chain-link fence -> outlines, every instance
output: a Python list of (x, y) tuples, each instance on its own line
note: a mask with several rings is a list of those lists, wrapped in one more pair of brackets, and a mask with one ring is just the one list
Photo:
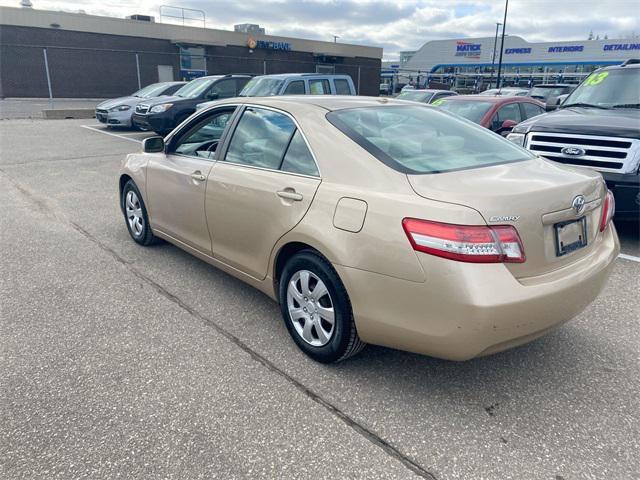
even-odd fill
[(329, 57), (298, 52), (287, 52), (255, 51), (239, 47), (213, 47), (214, 53), (196, 56), (180, 54), (160, 43), (157, 51), (136, 51), (108, 48), (100, 49), (77, 46), (60, 47), (0, 44), (0, 97), (75, 98), (106, 98), (127, 95), (146, 85), (160, 81), (186, 80), (205, 75), (230, 74), (322, 73), (343, 74), (351, 76), (358, 93), (364, 95), (378, 95), (380, 82), (380, 63), (378, 59)]

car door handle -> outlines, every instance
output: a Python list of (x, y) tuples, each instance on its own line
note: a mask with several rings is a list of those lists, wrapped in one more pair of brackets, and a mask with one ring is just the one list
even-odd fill
[(285, 189), (285, 190), (277, 192), (277, 195), (282, 198), (285, 199), (293, 201), (299, 201), (303, 200), (303, 195), (299, 193), (295, 192), (295, 190), (291, 189)]
[(191, 178), (197, 181), (202, 181), (206, 180), (206, 176), (201, 173), (200, 171), (197, 171), (191, 174)]

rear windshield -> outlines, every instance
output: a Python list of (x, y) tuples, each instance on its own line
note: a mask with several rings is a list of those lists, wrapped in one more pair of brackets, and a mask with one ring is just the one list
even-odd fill
[(134, 93), (133, 96), (141, 98), (150, 98), (158, 96), (167, 88), (168, 88), (169, 84), (163, 83), (158, 83), (149, 85)]
[(461, 116), (475, 123), (479, 123), (484, 116), (492, 106), (493, 104), (490, 102), (471, 100), (454, 100), (442, 99), (432, 103), (436, 106)]
[(530, 96), (534, 97), (543, 98), (549, 98), (555, 96), (561, 95), (567, 93), (569, 89), (566, 87), (544, 87), (536, 86), (531, 89)]
[(411, 101), (422, 102), (426, 102), (431, 99), (434, 93), (428, 92), (424, 92), (407, 90), (400, 93), (396, 98), (398, 99)]
[(409, 105), (411, 106), (386, 106), (366, 107), (333, 111), (327, 114), (327, 119), (336, 127), (378, 159), (398, 171), (410, 174), (427, 174), (481, 167), (530, 159), (534, 157), (531, 153), (484, 128), (429, 106)]

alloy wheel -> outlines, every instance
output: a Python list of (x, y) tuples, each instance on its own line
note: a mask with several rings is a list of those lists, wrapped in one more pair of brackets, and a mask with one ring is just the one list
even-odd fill
[(326, 345), (332, 338), (335, 327), (335, 318), (334, 305), (326, 285), (317, 275), (307, 270), (300, 270), (292, 275), (287, 288), (287, 306), (290, 318), (297, 333), (305, 342), (313, 346), (320, 347)]
[(143, 233), (145, 224), (140, 201), (137, 195), (133, 190), (129, 190), (126, 195), (125, 200), (125, 208), (127, 220), (132, 233), (137, 237), (141, 236)]

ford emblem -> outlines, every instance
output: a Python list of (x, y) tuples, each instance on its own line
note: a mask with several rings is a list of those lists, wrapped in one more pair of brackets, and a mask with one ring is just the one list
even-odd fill
[(585, 199), (583, 195), (578, 195), (573, 199), (572, 206), (577, 215), (578, 214), (584, 209), (585, 203)]
[(579, 147), (571, 146), (567, 147), (562, 148), (561, 153), (565, 155), (572, 156), (582, 156), (586, 153), (584, 149)]

